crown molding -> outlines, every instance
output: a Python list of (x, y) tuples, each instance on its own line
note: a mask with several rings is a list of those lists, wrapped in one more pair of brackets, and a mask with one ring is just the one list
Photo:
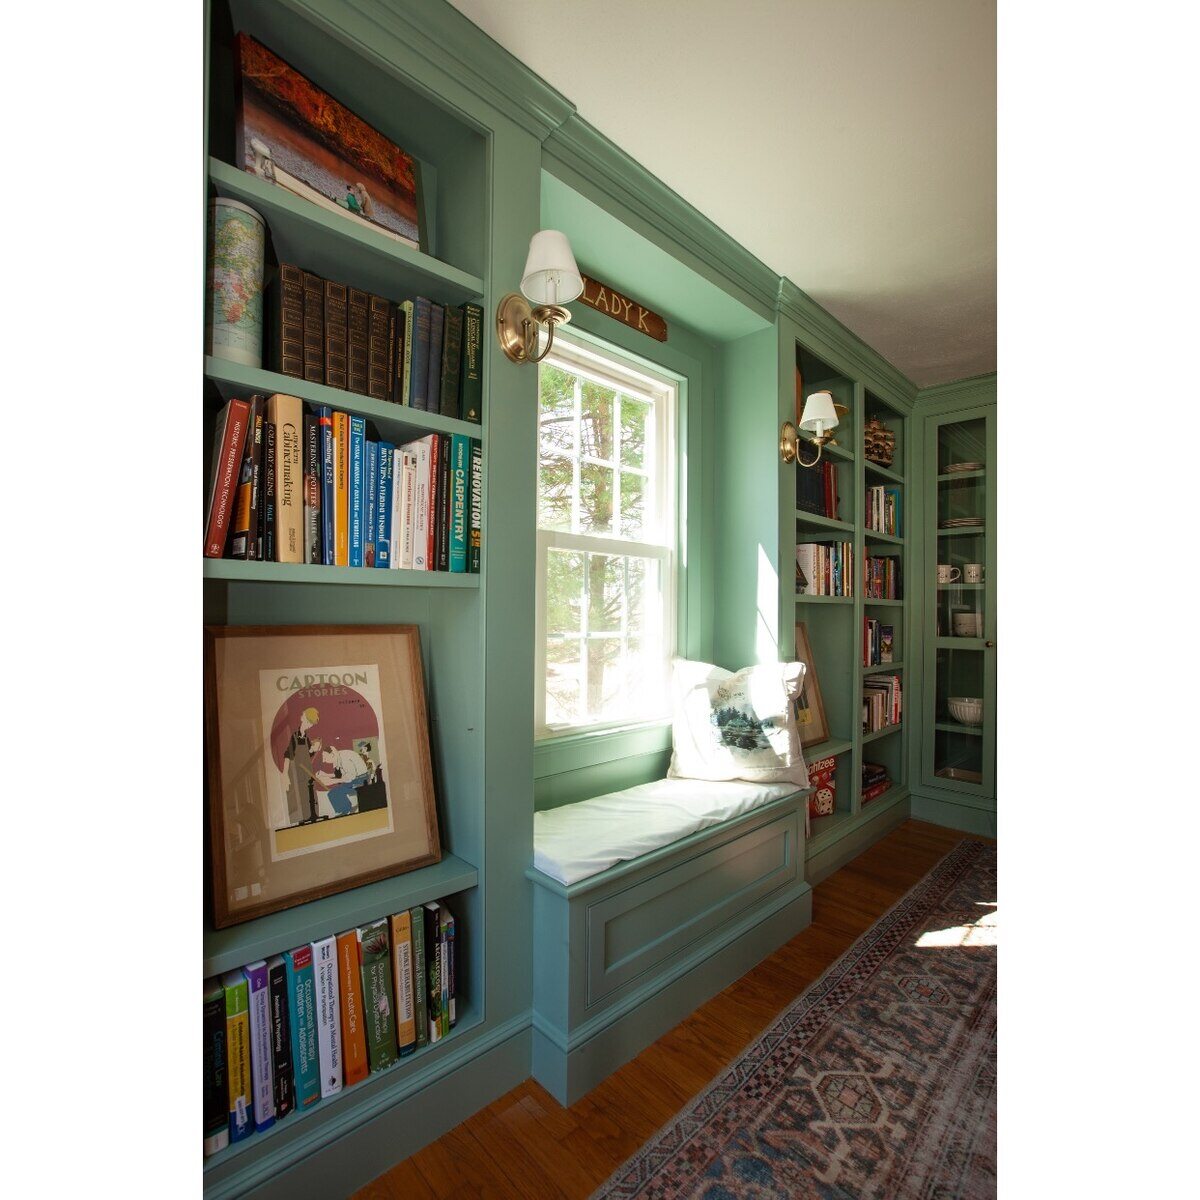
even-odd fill
[(997, 397), (997, 375), (995, 371), (985, 374), (922, 389), (918, 392), (917, 405), (922, 411), (933, 408), (951, 410), (957, 408), (994, 403)]
[(911, 411), (918, 397), (919, 389), (911, 380), (787, 278), (780, 277), (776, 304), (777, 312), (798, 326), (800, 339), (807, 348), (831, 360), (831, 365), (863, 383), (880, 397)]
[(678, 250), (705, 269), (704, 273), (725, 288), (769, 321), (772, 317), (778, 285), (778, 275), (574, 111), (543, 143), (543, 163), (554, 174), (560, 174), (555, 166), (564, 167), (587, 180), (620, 211), (616, 214), (627, 223), (630, 215), (672, 243), (674, 256), (680, 257)]

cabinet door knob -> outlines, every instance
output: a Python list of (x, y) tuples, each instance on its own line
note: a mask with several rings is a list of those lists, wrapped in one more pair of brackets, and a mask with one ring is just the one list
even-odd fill
[(989, 641), (985, 641), (985, 648), (994, 648), (996, 643), (992, 640), (987, 640)]

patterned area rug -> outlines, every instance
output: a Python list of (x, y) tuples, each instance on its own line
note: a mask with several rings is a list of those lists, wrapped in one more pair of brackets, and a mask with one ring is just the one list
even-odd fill
[(996, 1195), (996, 848), (965, 840), (865, 934), (696, 1099), (594, 1193), (593, 1200), (691, 1200), (793, 1200), (948, 1200)]

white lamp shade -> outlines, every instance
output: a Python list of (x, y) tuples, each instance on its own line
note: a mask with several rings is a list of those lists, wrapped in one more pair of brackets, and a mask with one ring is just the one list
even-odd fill
[(555, 230), (543, 230), (532, 236), (527, 260), (521, 282), (521, 292), (532, 304), (564, 305), (574, 300), (583, 292), (583, 281), (566, 235)]
[(827, 391), (818, 391), (809, 395), (805, 403), (799, 427), (801, 431), (819, 436), (838, 425), (838, 419), (831, 393)]

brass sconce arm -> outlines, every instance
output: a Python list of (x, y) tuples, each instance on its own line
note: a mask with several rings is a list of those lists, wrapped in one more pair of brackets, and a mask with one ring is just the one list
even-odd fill
[[(570, 310), (560, 305), (540, 305), (532, 308), (524, 297), (517, 293), (509, 293), (501, 300), (496, 312), (496, 331), (501, 348), (509, 359), (516, 363), (537, 363), (543, 360), (552, 348), (555, 327), (569, 322), (571, 318)], [(538, 336), (542, 325), (548, 328), (548, 343), (540, 354), (536, 353)]]

